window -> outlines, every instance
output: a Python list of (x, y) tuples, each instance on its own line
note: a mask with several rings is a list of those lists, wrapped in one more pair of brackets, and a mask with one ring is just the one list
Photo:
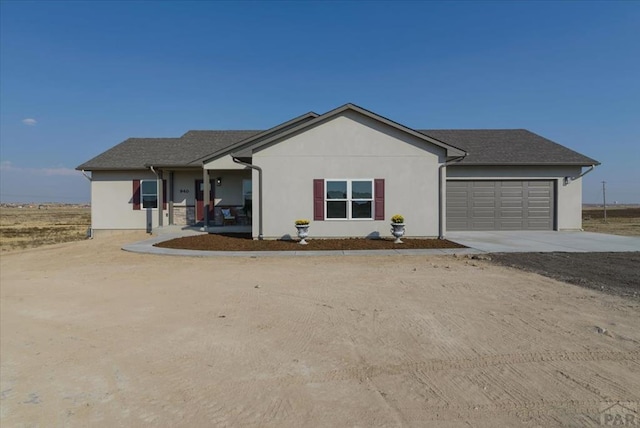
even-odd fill
[(373, 219), (373, 180), (325, 180), (325, 210), (327, 219)]
[(158, 202), (157, 181), (153, 180), (145, 180), (140, 182), (140, 201), (142, 208), (158, 208)]

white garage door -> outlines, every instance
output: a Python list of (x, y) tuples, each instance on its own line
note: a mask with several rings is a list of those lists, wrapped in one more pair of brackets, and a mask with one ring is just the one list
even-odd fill
[(554, 202), (554, 181), (550, 180), (448, 180), (446, 195), (446, 229), (452, 231), (495, 230), (553, 230), (555, 217)]

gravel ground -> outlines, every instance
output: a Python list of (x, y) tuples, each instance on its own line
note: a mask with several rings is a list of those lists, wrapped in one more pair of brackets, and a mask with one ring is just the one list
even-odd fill
[(594, 289), (621, 296), (636, 298), (640, 298), (640, 252), (626, 253), (569, 253), (558, 252), (554, 253), (512, 253), (492, 254), (492, 260), (502, 265), (514, 267), (587, 288)]
[(465, 248), (464, 246), (450, 241), (437, 239), (403, 239), (403, 244), (394, 244), (393, 239), (309, 239), (307, 245), (299, 245), (297, 241), (271, 240), (253, 240), (250, 234), (207, 234), (174, 239), (156, 244), (155, 246), (165, 248), (210, 251), (300, 251), (307, 250), (311, 251), (326, 250), (365, 250), (388, 249), (429, 249), (452, 248)]

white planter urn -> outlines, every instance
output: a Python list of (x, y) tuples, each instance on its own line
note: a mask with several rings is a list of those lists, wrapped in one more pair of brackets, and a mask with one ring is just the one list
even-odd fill
[(303, 245), (307, 245), (306, 238), (308, 237), (309, 233), (309, 224), (305, 224), (307, 225), (296, 225), (298, 237), (300, 238), (299, 244)]
[(400, 238), (405, 235), (405, 224), (403, 223), (391, 223), (391, 231), (392, 235), (397, 239), (393, 243), (399, 244), (403, 243)]

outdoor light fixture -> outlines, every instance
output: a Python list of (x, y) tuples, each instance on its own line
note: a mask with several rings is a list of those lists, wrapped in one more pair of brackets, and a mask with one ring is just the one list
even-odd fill
[(216, 180), (216, 184), (217, 186), (221, 186), (222, 184), (222, 177), (217, 177)]

